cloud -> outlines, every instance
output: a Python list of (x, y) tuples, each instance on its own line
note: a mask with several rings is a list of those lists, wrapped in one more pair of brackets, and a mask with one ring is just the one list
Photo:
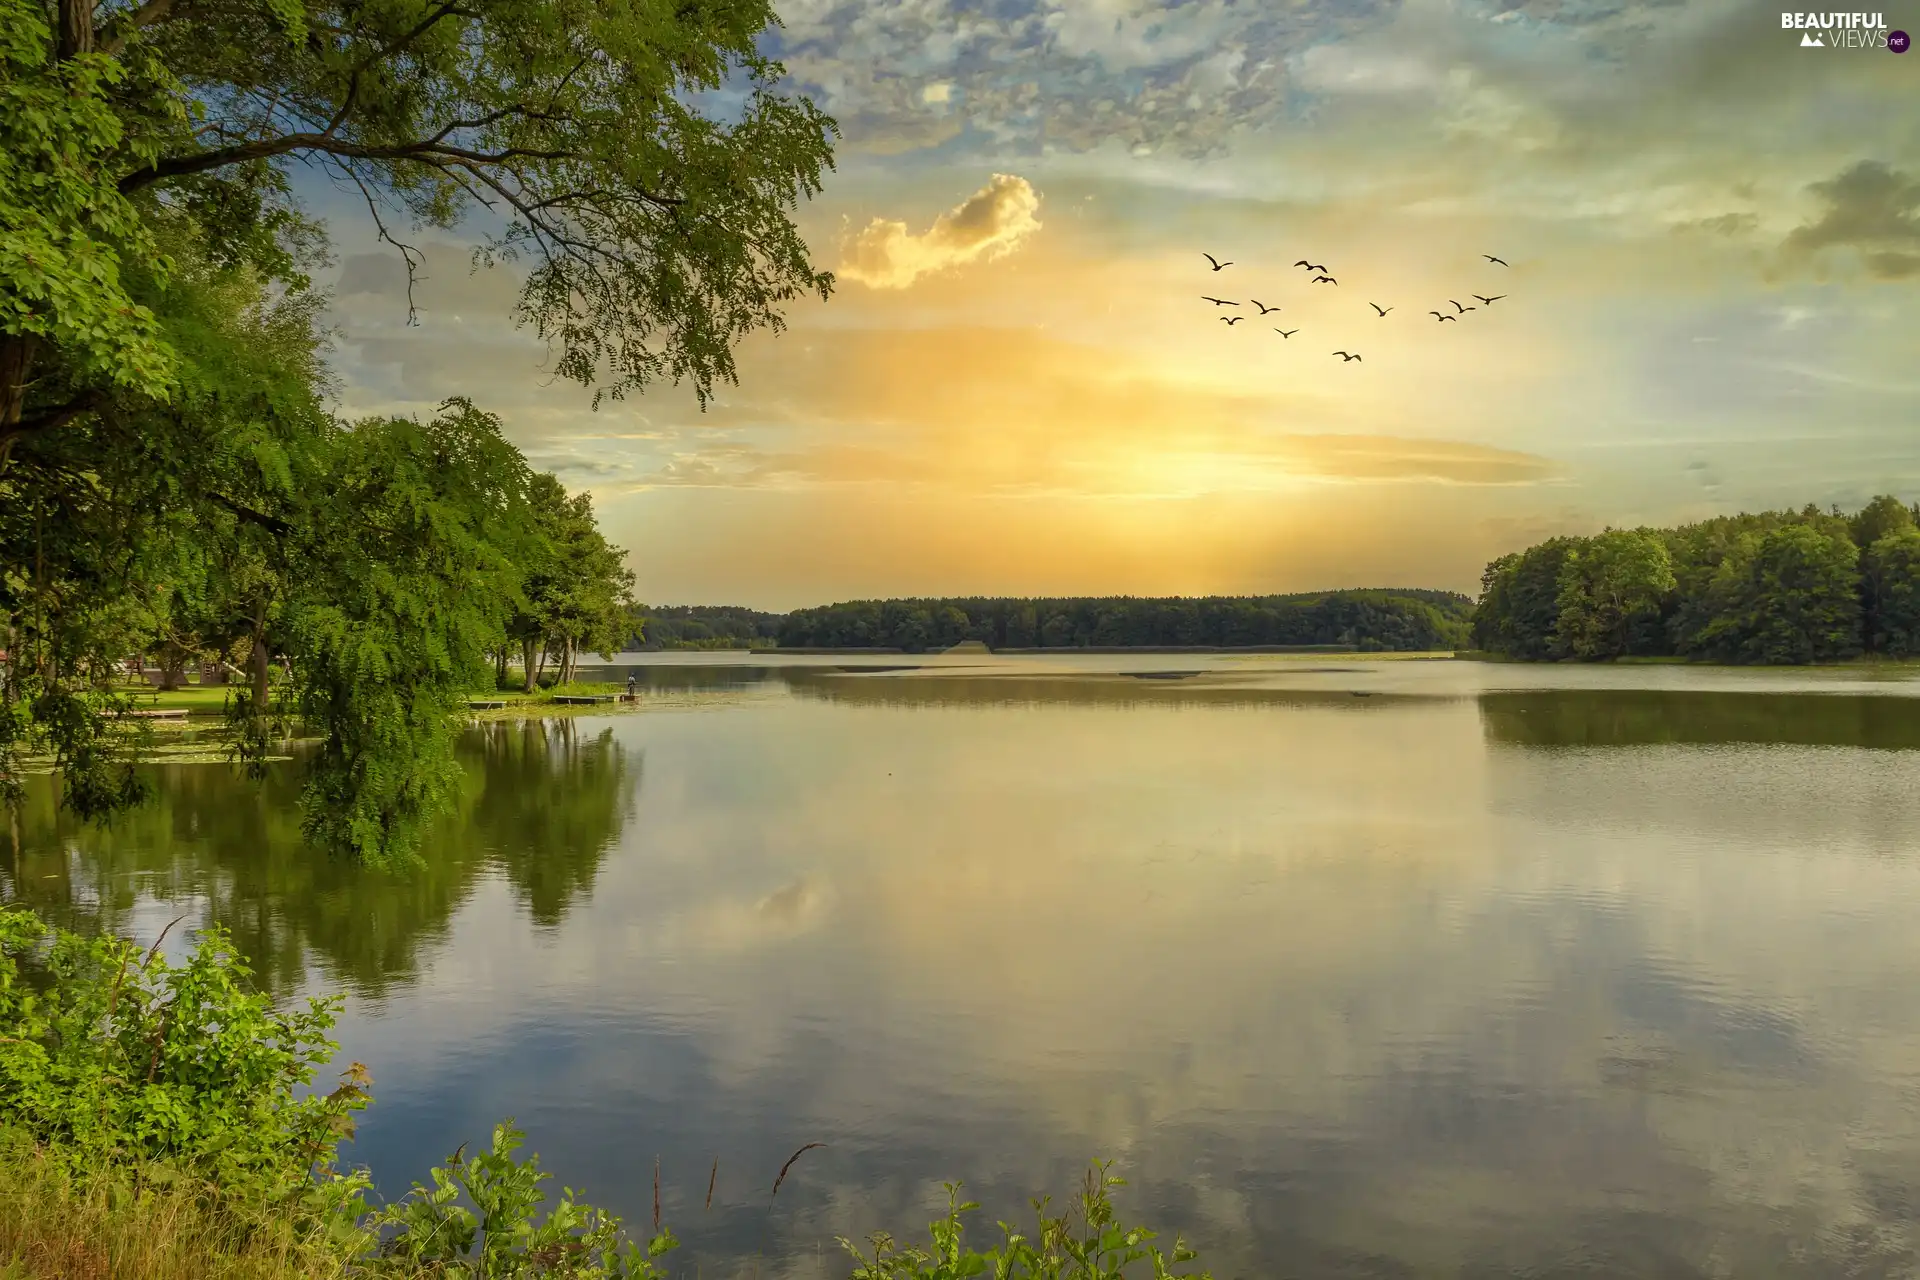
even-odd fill
[(876, 218), (849, 243), (839, 274), (876, 289), (905, 289), (921, 276), (978, 261), (991, 261), (1013, 252), (1042, 225), (1035, 217), (1041, 199), (1027, 179), (1014, 175), (994, 174), (989, 183), (957, 206), (938, 216), (925, 234), (913, 235), (903, 221)]
[(1910, 177), (1879, 161), (1862, 160), (1831, 179), (1811, 185), (1811, 189), (1827, 206), (1819, 220), (1793, 230), (1781, 247), (1789, 257), (1806, 259), (1829, 247), (1850, 247), (1860, 252), (1870, 273), (1882, 279), (1902, 279), (1920, 274), (1920, 178)]

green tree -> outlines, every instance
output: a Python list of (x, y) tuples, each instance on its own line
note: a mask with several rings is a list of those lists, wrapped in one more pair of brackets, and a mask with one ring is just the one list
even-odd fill
[(1716, 617), (1702, 632), (1702, 643), (1714, 657), (1735, 662), (1789, 664), (1837, 661), (1861, 652), (1859, 556), (1844, 528), (1825, 530), (1810, 522), (1782, 525), (1763, 535), (1745, 534), (1719, 568), (1712, 589)]
[(1608, 530), (1569, 552), (1560, 568), (1555, 645), (1572, 656), (1588, 660), (1621, 657), (1633, 651), (1637, 632), (1643, 637), (1657, 625), (1662, 603), (1676, 585), (1668, 548), (1658, 536), (1647, 530)]
[(1520, 659), (1535, 660), (1566, 656), (1565, 650), (1559, 647), (1560, 570), (1579, 544), (1578, 539), (1559, 537), (1491, 563), (1482, 578), (1483, 592), (1470, 623), (1476, 646)]
[(1893, 530), (1872, 543), (1861, 556), (1867, 604), (1868, 643), (1874, 651), (1898, 658), (1920, 657), (1920, 530), (1910, 523), (1894, 525)]
[(520, 583), (508, 553), (527, 514), (528, 471), (519, 453), (501, 437), (499, 421), (464, 401), (451, 400), (430, 423), (377, 418), (334, 433), (323, 507), (303, 523), (299, 556), (304, 568), (301, 592), (290, 604), (288, 628), (302, 718), (321, 736), (303, 800), (309, 837), (376, 863), (411, 864), (423, 824), (446, 807), (459, 775), (453, 757), (454, 715), (490, 672), (486, 655), (499, 643)]
[[(250, 262), (279, 278), (296, 276), (286, 236), (301, 225), (287, 176), (292, 164), (312, 165), (361, 190), (383, 236), (394, 211), (443, 228), (482, 208), (499, 229), (483, 243), (480, 261), (522, 259), (528, 268), (516, 315), (558, 348), (557, 371), (615, 397), (663, 378), (690, 380), (704, 404), (715, 383), (736, 377), (730, 347), (745, 332), (782, 323), (780, 306), (805, 293), (829, 294), (832, 277), (814, 270), (790, 215), (830, 165), (835, 124), (808, 101), (775, 91), (784, 69), (758, 52), (758, 37), (777, 20), (768, 0), (725, 0), (688, 10), (580, 0), (504, 0), (471, 7), (446, 0), (248, 0), (217, 6), (147, 0), (103, 11), (83, 0), (0, 0), (0, 229), (0, 457), (20, 439), (66, 425), (118, 390), (163, 399), (176, 386), (171, 334), (128, 275), (165, 287), (168, 262), (152, 235), (155, 222), (187, 212), (216, 262)], [(725, 122), (697, 109), (701, 93), (725, 84), (746, 92), (736, 118)]]

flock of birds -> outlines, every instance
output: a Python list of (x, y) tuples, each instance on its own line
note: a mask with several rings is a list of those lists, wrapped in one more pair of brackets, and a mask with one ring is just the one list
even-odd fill
[[(1456, 310), (1450, 314), (1438, 309), (1427, 312), (1439, 322), (1457, 321), (1461, 315), (1486, 307), (1509, 296), (1470, 294), (1480, 306), (1467, 306), (1452, 298), (1447, 300)], [(1302, 259), (1292, 265), (1308, 272), (1310, 283), (1338, 285), (1339, 281), (1330, 274), (1327, 266)], [(1203, 300), (1220, 307), (1242, 307), (1241, 301), (1203, 295)], [(1235, 265), (1232, 261), (1223, 261), (1203, 252), (1215, 274)], [(1270, 306), (1258, 299), (1248, 299), (1258, 308), (1260, 317), (1282, 310), (1278, 305)], [(1330, 353), (1348, 362), (1363, 361), (1360, 353), (1342, 350)], [(1369, 302), (1377, 317), (1382, 319), (1396, 308)], [(1511, 266), (1503, 258), (1489, 254), (1481, 254), (1488, 263), (1505, 268)], [(1243, 315), (1219, 316), (1230, 327), (1247, 318)], [(1276, 326), (1273, 331), (1289, 340), (1299, 329), (1281, 329)]]

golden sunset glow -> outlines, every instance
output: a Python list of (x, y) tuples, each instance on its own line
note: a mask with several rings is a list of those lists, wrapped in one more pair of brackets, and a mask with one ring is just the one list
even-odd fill
[[(1128, 0), (1042, 0), (1024, 19), (984, 27), (945, 5), (863, 5), (858, 19), (813, 0), (784, 7), (780, 56), (845, 128), (839, 172), (800, 217), (836, 296), (794, 304), (786, 333), (757, 335), (739, 350), (741, 380), (704, 413), (676, 388), (591, 411), (585, 393), (547, 378), (541, 347), (508, 320), (514, 277), (469, 271), (465, 243), (428, 243), (420, 327), (407, 329), (398, 260), (359, 240), (343, 203), (335, 310), (346, 411), (417, 412), (454, 389), (501, 413), (533, 462), (594, 493), (609, 533), (630, 549), (643, 599), (780, 607), (885, 594), (1278, 591), (1349, 585), (1473, 586), (1484, 561), (1539, 535), (1920, 488), (1915, 333), (1920, 333), (1920, 146), (1905, 114), (1920, 67), (1879, 50), (1814, 55), (1758, 4), (1554, 6), (1136, 4)], [(1326, 265), (1338, 284), (1314, 285), (1297, 260)]]

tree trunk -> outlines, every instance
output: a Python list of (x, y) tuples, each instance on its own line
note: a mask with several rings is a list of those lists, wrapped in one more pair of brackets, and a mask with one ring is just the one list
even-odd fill
[(544, 671), (550, 654), (543, 643), (540, 650), (538, 665), (528, 688), (537, 688), (539, 677)]
[(263, 616), (256, 616), (252, 631), (252, 647), (249, 656), (254, 710), (256, 714), (266, 714), (269, 705), (271, 656), (266, 642)]
[(532, 693), (536, 688), (536, 652), (538, 641), (525, 638), (522, 642), (523, 658), (523, 692)]
[(507, 680), (508, 662), (508, 648), (503, 642), (496, 650), (496, 689), (504, 688)]
[(59, 0), (58, 60), (64, 61), (81, 54), (90, 53), (95, 47), (92, 0)]
[(0, 463), (4, 460), (13, 440), (12, 431), (23, 417), (26, 392), (31, 375), (37, 340), (32, 335), (0, 335), (0, 443)]

